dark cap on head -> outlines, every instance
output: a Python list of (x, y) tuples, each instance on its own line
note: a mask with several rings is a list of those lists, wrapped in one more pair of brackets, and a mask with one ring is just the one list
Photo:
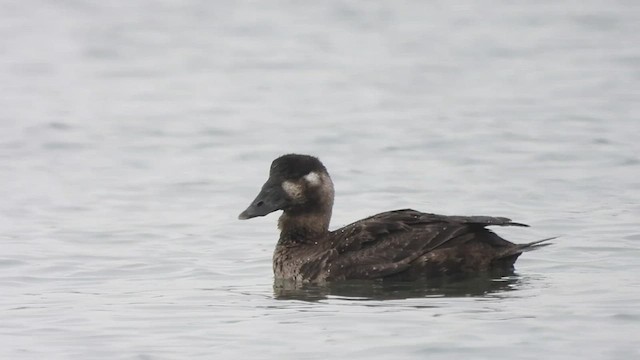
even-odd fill
[(326, 169), (319, 159), (313, 156), (296, 154), (288, 154), (279, 157), (272, 162), (270, 170), (270, 176), (272, 177), (277, 176), (286, 179), (292, 179), (299, 178), (315, 171), (318, 172), (326, 172)]

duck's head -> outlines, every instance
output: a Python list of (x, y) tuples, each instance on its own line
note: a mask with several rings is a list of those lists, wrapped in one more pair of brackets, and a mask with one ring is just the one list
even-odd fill
[(268, 179), (257, 196), (247, 209), (239, 215), (239, 219), (249, 219), (254, 217), (263, 216), (278, 210), (282, 210), (289, 216), (323, 213), (330, 216), (333, 203), (334, 193), (333, 184), (325, 167), (317, 158), (309, 155), (289, 154), (275, 159), (271, 165)]

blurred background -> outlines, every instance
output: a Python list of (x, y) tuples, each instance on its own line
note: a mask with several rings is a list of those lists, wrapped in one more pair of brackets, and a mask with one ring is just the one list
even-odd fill
[[(640, 219), (640, 3), (636, 1), (316, 1), (1, 1), (0, 6), (0, 287), (0, 354), (12, 359), (47, 358), (163, 359), (238, 356), (323, 359), (330, 355), (375, 358), (485, 358), (498, 356), (577, 358), (627, 358), (640, 355), (636, 335), (640, 330), (639, 289)], [(561, 235), (554, 246), (522, 256), (506, 290), (459, 297), (407, 295), (399, 300), (329, 294), (314, 302), (279, 298), (273, 288), (271, 253), (277, 239), (276, 215), (245, 222), (235, 220), (266, 180), (271, 159), (291, 151), (319, 156), (331, 173), (337, 189), (333, 228), (381, 211), (405, 207), (445, 214), (506, 216), (533, 225), (532, 229), (498, 229), (516, 243)]]

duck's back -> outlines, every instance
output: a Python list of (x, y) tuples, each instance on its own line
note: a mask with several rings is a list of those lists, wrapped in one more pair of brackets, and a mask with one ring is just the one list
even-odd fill
[(518, 245), (505, 240), (486, 228), (491, 225), (506, 226), (528, 226), (500, 217), (472, 216), (446, 216), (419, 212), (408, 209), (382, 213), (359, 221), (329, 233), (316, 241), (292, 248), (277, 248), (274, 260), (275, 277), (294, 278), (307, 281), (390, 278), (409, 279), (485, 271), (495, 268), (510, 269), (523, 250), (533, 247), (536, 243)]

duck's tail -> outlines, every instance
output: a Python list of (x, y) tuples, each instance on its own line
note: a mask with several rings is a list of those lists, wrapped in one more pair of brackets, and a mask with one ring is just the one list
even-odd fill
[(533, 242), (522, 244), (517, 244), (514, 246), (497, 255), (495, 259), (501, 259), (515, 255), (519, 255), (524, 252), (534, 250), (545, 246), (552, 245), (548, 241), (558, 238), (556, 237), (551, 237), (546, 239), (538, 240)]
[(515, 246), (510, 247), (496, 256), (493, 261), (496, 263), (500, 263), (507, 266), (512, 266), (520, 255), (524, 252), (534, 250), (546, 246), (553, 244), (548, 241), (558, 238), (556, 237), (551, 237), (546, 239), (538, 240), (533, 242), (522, 244), (515, 244)]

